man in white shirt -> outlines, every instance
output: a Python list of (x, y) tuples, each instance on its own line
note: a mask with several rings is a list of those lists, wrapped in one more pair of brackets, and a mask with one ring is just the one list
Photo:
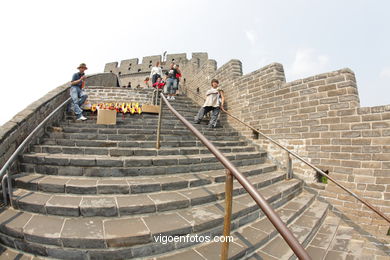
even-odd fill
[(211, 118), (208, 124), (210, 128), (215, 128), (217, 124), (218, 117), (220, 112), (220, 108), (224, 106), (224, 93), (221, 87), (219, 87), (219, 82), (216, 78), (211, 81), (211, 87), (206, 93), (206, 100), (202, 107), (195, 118), (194, 123), (196, 124), (200, 124), (200, 121), (203, 119), (204, 115), (211, 111), (212, 111), (211, 116)]

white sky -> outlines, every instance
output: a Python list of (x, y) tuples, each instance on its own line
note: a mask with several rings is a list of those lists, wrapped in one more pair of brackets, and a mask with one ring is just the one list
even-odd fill
[(105, 63), (131, 58), (162, 54), (165, 50), (172, 53), (208, 52), (210, 58), (217, 60), (219, 66), (234, 58), (243, 61), (244, 73), (248, 73), (272, 62), (283, 63), (288, 81), (346, 67), (350, 68), (356, 73), (362, 106), (369, 106), (390, 104), (390, 32), (390, 1), (384, 0), (282, 0), (265, 1), (261, 0), (185, 0), (91, 1), (15, 0), (0, 2), (0, 85), (1, 89), (0, 102), (2, 108), (0, 114), (0, 125), (12, 118), (15, 114), (54, 88), (70, 80), (78, 64), (84, 61), (89, 66), (88, 73), (103, 72)]

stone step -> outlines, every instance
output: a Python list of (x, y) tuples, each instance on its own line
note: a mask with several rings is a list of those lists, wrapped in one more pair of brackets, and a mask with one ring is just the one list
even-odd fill
[[(218, 202), (213, 204), (201, 205), (186, 209), (182, 209), (172, 212), (141, 216), (109, 218), (87, 217), (80, 218), (45, 215), (20, 211), (9, 208), (0, 213), (0, 240), (7, 246), (42, 256), (65, 259), (122, 259), (146, 257), (159, 254), (181, 248), (193, 246), (193, 243), (173, 243), (163, 244), (152, 240), (159, 235), (214, 234), (220, 234), (222, 230), (224, 202)], [(260, 191), (274, 207), (279, 207), (301, 192), (301, 182), (297, 180), (290, 180), (274, 185), (282, 185), (278, 188), (270, 186)], [(261, 212), (256, 204), (248, 208), (248, 204), (251, 199), (247, 193), (236, 197), (233, 203), (233, 212), (232, 216), (233, 228), (237, 228), (250, 222), (257, 218)]]
[[(122, 167), (163, 166), (169, 166), (194, 165), (215, 162), (219, 162), (216, 157), (212, 154), (178, 155), (164, 155), (149, 157), (151, 156), (120, 156), (116, 157), (100, 155), (85, 155), (81, 157), (76, 154), (63, 154), (41, 153), (29, 153), (21, 156), (21, 161), (24, 163), (29, 163), (41, 165), (72, 166), (80, 166), (78, 167), (87, 166), (92, 167), (96, 166), (103, 167)], [(233, 161), (247, 159), (266, 157), (267, 153), (262, 151), (255, 151), (253, 152), (229, 153), (224, 154), (226, 158)]]
[[(124, 128), (104, 128), (92, 127), (88, 128), (68, 127), (62, 127), (62, 133), (77, 133), (100, 134), (115, 134), (119, 135), (138, 134), (151, 134), (153, 135), (157, 133), (157, 128), (152, 128), (149, 129), (145, 128), (130, 128), (132, 129)], [(220, 131), (216, 131), (216, 129), (202, 129), (202, 134), (206, 135), (207, 139), (210, 136), (239, 136), (238, 132), (230, 130), (225, 129)], [(159, 134), (165, 135), (169, 134), (174, 135), (193, 135), (191, 131), (187, 129), (163, 128)]]
[[(13, 198), (15, 207), (24, 211), (52, 215), (94, 217), (117, 217), (121, 216), (154, 213), (158, 214), (162, 212), (176, 210), (214, 202), (223, 199), (225, 194), (224, 183), (216, 183), (205, 186), (183, 189), (176, 191), (166, 191), (144, 194), (125, 195), (121, 194), (115, 195), (82, 195), (56, 194), (45, 192), (20, 189), (15, 189)], [(276, 189), (282, 187), (283, 183), (277, 183), (285, 179), (285, 172), (272, 172), (248, 177), (252, 184), (259, 189), (272, 186)], [(71, 180), (68, 186), (65, 183), (65, 189), (73, 193), (81, 191), (83, 182), (77, 182), (77, 180)], [(246, 192), (244, 188), (235, 180), (233, 191), (234, 195), (242, 194)], [(88, 179), (84, 183), (88, 183)], [(132, 183), (136, 185), (136, 181)]]
[[(298, 239), (299, 243), (305, 247), (312, 239), (317, 232), (326, 217), (329, 205), (320, 201), (316, 201), (293, 222), (288, 226), (297, 239)], [(288, 245), (286, 241), (279, 234), (263, 245), (254, 253), (247, 258), (252, 260), (259, 259), (258, 257), (269, 256), (273, 259), (295, 259), (297, 258), (294, 253)]]
[[(126, 178), (120, 177), (113, 178), (109, 177), (89, 177), (67, 176), (55, 176), (35, 173), (31, 174), (19, 174), (14, 179), (15, 187), (35, 191), (39, 191), (57, 193), (80, 194), (131, 194), (157, 192), (167, 190), (176, 190), (202, 186), (207, 184), (224, 182), (226, 175), (224, 170), (216, 170), (214, 171), (208, 171), (193, 173), (178, 174), (159, 177), (130, 177)], [(239, 167), (240, 172), (247, 176), (258, 175), (278, 170), (275, 164), (261, 164), (259, 165), (254, 165)]]
[(1, 245), (0, 246), (0, 259), (7, 260), (7, 259), (12, 260), (10, 259), (19, 260), (35, 260), (48, 259), (50, 258), (35, 256), (37, 255), (30, 254), (11, 248)]
[[(38, 153), (63, 154), (95, 155), (105, 155), (114, 157), (123, 156), (152, 156), (175, 155), (184, 155), (205, 154), (209, 154), (210, 152), (207, 148), (203, 147), (183, 147), (179, 149), (177, 148), (162, 148), (158, 149), (152, 148), (146, 148), (142, 149), (136, 148), (98, 147), (92, 147), (88, 146), (80, 147), (74, 147), (54, 145), (36, 145), (31, 148), (31, 152)], [(251, 146), (235, 146), (233, 147), (222, 147), (218, 149), (223, 153), (233, 153), (252, 152), (256, 151), (255, 147)]]
[[(140, 114), (142, 115), (134, 114), (125, 114), (124, 117), (121, 113), (117, 113), (117, 122), (133, 122), (137, 120), (144, 119), (142, 120), (158, 119), (158, 114), (151, 114), (153, 115), (145, 114)], [(177, 122), (181, 122), (180, 121), (174, 114), (170, 113), (166, 112), (168, 113), (163, 114), (162, 119), (163, 117), (163, 121), (172, 120), (176, 120)], [(197, 113), (197, 110), (196, 112), (190, 113), (180, 113), (183, 117), (189, 121), (193, 121)], [(96, 121), (97, 117), (96, 113), (89, 114), (84, 112), (85, 116), (90, 120), (85, 121), (85, 122), (92, 121)], [(74, 115), (68, 114), (66, 114), (65, 117), (66, 120), (70, 120), (74, 119)]]
[[(63, 139), (59, 139), (43, 138), (42, 141), (43, 145), (55, 145), (77, 147), (128, 147), (151, 148), (156, 148), (156, 141), (117, 141), (95, 140), (79, 140)], [(161, 141), (161, 149), (172, 147), (177, 147), (175, 148), (184, 147), (204, 147), (204, 144), (199, 141)], [(245, 141), (213, 141), (212, 143), (219, 148), (228, 147), (247, 146), (249, 142)]]
[[(136, 133), (117, 135), (119, 134), (101, 134), (79, 133), (71, 133), (53, 132), (48, 135), (49, 138), (56, 139), (65, 139), (80, 140), (78, 139), (85, 140), (97, 140), (120, 141), (140, 141), (138, 140), (152, 141), (152, 140), (156, 141), (157, 135), (155, 134)], [(176, 141), (199, 140), (193, 135), (187, 134), (183, 135), (161, 134), (160, 139), (164, 141)], [(211, 141), (234, 141), (243, 140), (243, 137), (218, 135), (212, 136), (208, 135), (207, 138)]]
[[(158, 121), (157, 119), (153, 119), (145, 120), (140, 119), (125, 125), (122, 121), (122, 124), (110, 125), (97, 125), (96, 122), (85, 123), (89, 121), (79, 122), (80, 121), (71, 122), (69, 121), (60, 123), (58, 127), (73, 127), (81, 129), (82, 128), (87, 128), (110, 129), (144, 129), (142, 128), (149, 129), (157, 129), (157, 125)], [(193, 126), (202, 132), (206, 134), (210, 132), (213, 133), (213, 132), (236, 131), (228, 125), (224, 125), (213, 129), (208, 128), (206, 124), (193, 124)], [(162, 126), (166, 126), (170, 129), (181, 130), (188, 130), (181, 122), (173, 121), (165, 121)]]
[[(263, 253), (253, 254), (254, 251), (280, 236), (275, 228), (269, 220), (263, 214), (262, 217), (239, 228), (232, 232), (233, 241), (229, 246), (229, 259), (286, 259), (290, 258), (277, 257), (273, 257)], [(297, 232), (295, 235), (299, 234), (299, 238), (303, 239), (305, 232), (309, 225), (313, 225), (314, 229), (312, 233), (316, 232), (315, 227), (321, 224), (323, 218), (326, 214), (327, 210), (327, 205), (321, 202), (314, 200), (314, 195), (302, 191), (300, 195), (285, 204), (276, 211), (283, 221), (291, 229)], [(186, 255), (190, 254), (196, 256), (190, 259), (220, 259), (221, 243), (212, 242), (198, 245), (189, 249), (177, 251), (172, 254), (155, 257), (154, 260), (181, 259)], [(310, 236), (306, 236), (306, 240), (310, 238)], [(284, 240), (279, 243), (285, 243)], [(275, 247), (279, 246), (275, 243)], [(276, 252), (279, 249), (275, 248)]]
[[(143, 125), (144, 129), (151, 128), (157, 128), (158, 118), (154, 119), (127, 119), (123, 120), (118, 118), (115, 125), (108, 125), (108, 127), (124, 127), (132, 125)], [(162, 128), (185, 128), (182, 122), (175, 119), (170, 118), (162, 120)], [(96, 120), (87, 120), (82, 122), (72, 119), (66, 119), (63, 124), (72, 126), (82, 124), (87, 127), (93, 126), (97, 126)], [(219, 120), (217, 127), (212, 130), (216, 131), (224, 129), (232, 129), (225, 121)], [(208, 121), (207, 117), (201, 121), (201, 124), (193, 124), (194, 127), (198, 129), (208, 129)], [(194, 118), (193, 117), (189, 119), (188, 118), (189, 122), (193, 122)], [(104, 126), (103, 124), (98, 126)], [(142, 128), (141, 126), (137, 128)]]
[[(149, 115), (145, 114), (137, 115), (125, 114), (124, 116), (118, 112), (116, 123), (121, 124), (127, 123), (128, 124), (139, 122), (141, 119), (149, 123), (158, 120), (158, 115)], [(182, 124), (180, 120), (176, 116), (171, 113), (165, 113), (162, 117), (162, 124)], [(97, 114), (84, 114), (89, 119), (83, 122), (85, 124), (96, 124)], [(197, 113), (197, 111), (194, 113), (180, 113), (184, 118), (190, 122), (194, 122), (193, 121)], [(68, 122), (75, 122), (75, 116), (71, 115), (66, 115), (64, 119)], [(208, 122), (208, 117), (206, 116), (203, 121)], [(220, 115), (223, 117), (225, 116), (222, 114)]]
[(387, 260), (390, 256), (390, 250), (389, 246), (390, 242), (390, 237), (384, 233), (381, 235), (377, 235), (374, 239), (373, 234), (367, 232), (363, 232), (352, 224), (349, 219), (342, 215), (342, 212), (336, 211), (337, 212), (329, 211), (326, 217), (315, 235), (306, 248), (308, 253), (312, 259), (370, 259)]
[[(172, 174), (196, 172), (202, 171), (224, 169), (223, 165), (219, 162), (202, 163), (192, 164), (189, 161), (189, 164), (177, 165), (173, 168), (172, 165), (163, 165), (156, 167), (151, 165), (147, 166), (124, 166), (118, 167), (110, 166), (112, 167), (102, 166), (76, 166), (68, 165), (70, 166), (53, 165), (38, 163), (39, 164), (29, 163), (20, 163), (20, 171), (28, 173), (38, 173), (50, 175), (73, 176), (83, 176), (106, 177), (143, 176), (154, 176)], [(236, 167), (246, 166), (260, 164), (264, 163), (266, 160), (266, 156), (260, 156), (250, 159), (242, 159), (232, 160), (232, 161)], [(121, 157), (113, 157), (117, 159)], [(185, 157), (191, 157), (189, 155)]]

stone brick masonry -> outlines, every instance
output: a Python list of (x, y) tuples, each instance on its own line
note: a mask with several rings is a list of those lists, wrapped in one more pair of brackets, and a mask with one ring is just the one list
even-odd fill
[[(296, 152), (323, 170), (329, 170), (330, 174), (342, 184), (368, 200), (385, 213), (390, 214), (390, 106), (360, 107), (355, 75), (350, 69), (343, 69), (286, 83), (283, 66), (276, 62), (246, 75), (242, 75), (242, 63), (234, 59), (217, 69), (215, 60), (208, 60), (199, 70), (187, 65), (183, 71), (186, 78), (184, 89), (196, 91), (202, 96), (209, 87), (212, 78), (218, 78), (225, 92), (227, 109), (234, 115)], [(342, 212), (351, 220), (361, 224), (364, 229), (371, 232), (378, 232), (383, 235), (387, 232), (388, 225), (373, 213), (331, 183), (320, 193), (329, 203)], [(316, 174), (305, 165), (293, 159), (294, 175), (309, 183), (316, 181)], [(266, 141), (254, 139), (255, 142), (267, 150), (272, 160), (284, 164), (286, 156), (285, 152)], [(222, 115), (221, 120), (239, 130), (242, 135), (253, 138), (254, 134), (232, 118)], [(203, 101), (188, 90), (187, 95), (200, 105)]]
[(142, 104), (152, 104), (153, 92), (154, 88), (144, 89), (127, 89), (115, 87), (95, 86), (89, 86), (85, 89), (85, 93), (88, 95), (88, 99), (91, 103), (95, 103), (106, 102), (111, 103), (120, 102), (118, 103), (127, 102), (138, 102)]
[[(48, 115), (68, 98), (69, 98), (69, 91), (70, 81), (54, 89), (38, 100), (29, 105), (23, 110), (17, 114), (9, 121), (0, 127), (0, 167), (2, 167), (19, 145), (35, 128)], [(88, 75), (86, 84), (88, 85), (93, 84), (103, 86), (117, 86), (117, 78), (115, 74), (109, 73), (98, 73), (100, 74)], [(62, 118), (63, 114), (63, 111), (59, 111), (48, 124), (55, 122)], [(38, 138), (44, 134), (43, 128), (32, 141), (33, 144)]]

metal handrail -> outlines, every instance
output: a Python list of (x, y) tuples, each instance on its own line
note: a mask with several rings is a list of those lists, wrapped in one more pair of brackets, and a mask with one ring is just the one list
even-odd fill
[(7, 179), (8, 191), (8, 194), (11, 206), (13, 207), (12, 194), (12, 182), (9, 171), (8, 169), (17, 157), (24, 149), (26, 145), (38, 130), (40, 130), (47, 121), (55, 114), (66, 105), (68, 104), (71, 99), (72, 98), (69, 98), (65, 101), (48, 115), (34, 130), (30, 133), (18, 147), (6, 162), (3, 166), (0, 171), (0, 176), (2, 185), (4, 200), (5, 205), (7, 205), (7, 199), (5, 191), (5, 183), (4, 181), (6, 177)]
[[(332, 177), (327, 174), (323, 171), (306, 160), (294, 152), (289, 150), (289, 149), (261, 132), (257, 129), (244, 122), (235, 116), (226, 111), (224, 108), (221, 108), (222, 111), (239, 122), (252, 130), (279, 147), (280, 148), (284, 150), (290, 155), (291, 155), (319, 173), (323, 176), (330, 180), (339, 187), (346, 192), (365, 205), (389, 223), (390, 223), (390, 218), (388, 217), (382, 212), (367, 201), (361, 198), (356, 194), (341, 184)], [(187, 88), (186, 90), (187, 90), (191, 92), (200, 98), (204, 99), (203, 97), (191, 90)]]
[[(160, 106), (162, 106), (162, 100), (166, 104), (170, 111), (192, 132), (225, 167), (238, 181), (245, 189), (248, 193), (254, 200), (278, 231), (299, 259), (311, 259), (310, 257), (303, 247), (272, 208), (265, 199), (249, 181), (217, 148), (197, 129), (188, 121), (172, 107), (172, 106), (167, 100), (165, 96), (161, 92), (160, 96), (161, 96)], [(161, 118), (158, 120), (161, 121)], [(156, 134), (159, 135), (159, 132)], [(159, 144), (156, 145), (159, 147)]]

